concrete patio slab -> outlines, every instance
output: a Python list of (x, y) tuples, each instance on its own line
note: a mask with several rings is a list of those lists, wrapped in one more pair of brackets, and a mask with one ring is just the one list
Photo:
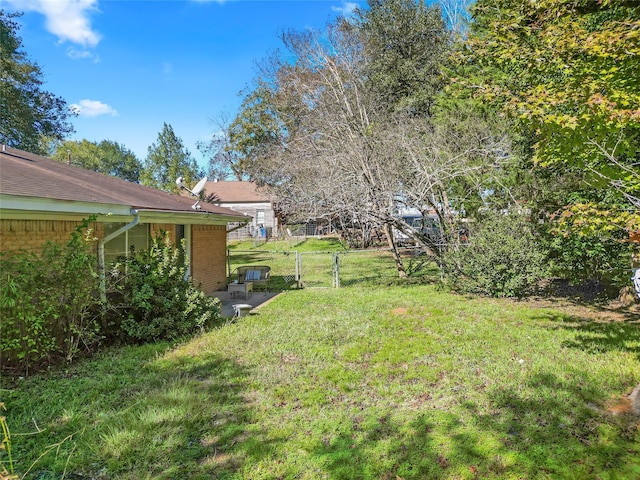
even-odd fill
[(280, 292), (252, 292), (247, 299), (242, 295), (237, 295), (230, 296), (227, 291), (218, 291), (211, 294), (211, 296), (219, 299), (222, 304), (222, 318), (230, 318), (234, 316), (234, 311), (233, 304), (247, 304), (252, 306), (254, 310), (274, 299)]

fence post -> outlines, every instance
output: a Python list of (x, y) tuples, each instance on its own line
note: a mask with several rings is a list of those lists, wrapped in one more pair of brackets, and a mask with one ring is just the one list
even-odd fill
[(340, 284), (339, 263), (339, 255), (337, 252), (333, 254), (332, 270), (333, 276), (333, 286), (336, 288), (340, 288)]
[(297, 288), (301, 288), (301, 257), (298, 250), (295, 250), (295, 276), (296, 284)]

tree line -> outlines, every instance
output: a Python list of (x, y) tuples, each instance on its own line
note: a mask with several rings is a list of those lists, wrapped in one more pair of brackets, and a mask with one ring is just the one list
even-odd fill
[[(284, 31), (281, 35), (282, 48), (260, 62), (254, 85), (242, 93), (242, 104), (234, 118), (221, 118), (219, 133), (197, 147), (210, 157), (208, 175), (254, 180), (277, 196), (283, 215), (293, 222), (325, 220), (348, 232), (358, 231), (358, 241), (365, 246), (374, 231), (384, 237), (394, 253), (400, 276), (407, 275), (393, 232), (409, 236), (454, 279), (477, 290), (499, 295), (520, 294), (544, 278), (559, 277), (578, 283), (591, 282), (618, 287), (624, 285), (638, 255), (637, 245), (628, 240), (640, 227), (640, 76), (636, 75), (640, 51), (640, 7), (636, 1), (545, 0), (525, 3), (513, 0), (443, 0), (437, 4), (422, 0), (370, 0), (366, 6), (317, 30)], [(16, 79), (2, 84), (7, 114), (0, 125), (1, 142), (38, 152), (51, 144), (42, 139), (56, 140), (55, 158), (80, 162), (83, 166), (171, 191), (178, 173), (190, 181), (203, 173), (167, 123), (142, 164), (124, 147), (114, 142), (63, 142), (70, 129), (63, 100), (42, 94), (40, 69), (25, 58), (12, 16), (1, 14), (2, 54), (2, 64), (26, 67), (3, 70)], [(402, 220), (402, 210), (437, 216), (443, 235), (432, 236)], [(31, 129), (20, 111), (32, 112), (48, 120)], [(29, 77), (18, 77), (18, 72), (29, 71)]]
[[(287, 31), (282, 34), (282, 50), (263, 60), (254, 88), (246, 92), (239, 112), (211, 144), (211, 168), (256, 180), (279, 197), (284, 214), (298, 221), (325, 219), (348, 228), (382, 232), (392, 250), (397, 252), (393, 231), (402, 231), (431, 255), (452, 278), (473, 284), (470, 288), (498, 295), (519, 294), (546, 278), (563, 278), (574, 282), (613, 286), (627, 285), (632, 265), (639, 266), (638, 247), (629, 238), (640, 229), (640, 77), (637, 73), (640, 57), (640, 5), (636, 2), (478, 0), (468, 5), (454, 1), (433, 3), (422, 0), (371, 0), (351, 18), (339, 18), (318, 31)], [(437, 215), (444, 234), (435, 238), (401, 220), (401, 210)], [(396, 255), (400, 276), (405, 274), (401, 255)], [(458, 233), (471, 230), (471, 237)]]

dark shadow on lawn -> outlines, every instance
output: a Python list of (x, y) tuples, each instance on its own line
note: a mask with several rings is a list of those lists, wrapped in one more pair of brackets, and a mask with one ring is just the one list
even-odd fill
[[(404, 423), (400, 425), (394, 423), (389, 413), (373, 420), (355, 416), (350, 425), (338, 434), (328, 435), (322, 440), (322, 445), (312, 452), (316, 456), (323, 458), (323, 469), (329, 473), (329, 478), (338, 480), (367, 479), (396, 480), (398, 478), (409, 479), (443, 478), (450, 461), (437, 453), (437, 448), (430, 433), (434, 425), (427, 415), (421, 415), (408, 425)], [(389, 459), (394, 459), (392, 464), (383, 462)]]
[[(602, 400), (600, 391), (585, 386), (586, 382), (579, 381), (580, 372), (575, 371), (575, 381), (567, 382), (549, 374), (533, 374), (525, 382), (535, 392), (524, 395), (518, 389), (496, 389), (488, 394), (494, 410), (490, 413), (480, 413), (472, 402), (464, 405), (482, 429), (497, 436), (501, 441), (504, 454), (515, 451), (518, 455), (520, 468), (524, 467), (530, 477), (541, 476), (545, 478), (594, 478), (607, 471), (613, 472), (623, 469), (634, 445), (634, 431), (628, 429), (629, 424), (622, 419), (611, 418), (595, 404)], [(606, 438), (602, 437), (602, 428), (608, 431)]]
[[(481, 408), (472, 402), (462, 402), (464, 414), (460, 416), (434, 410), (417, 412), (414, 421), (394, 423), (392, 414), (382, 415), (374, 420), (356, 416), (337, 433), (329, 433), (311, 454), (323, 458), (323, 468), (332, 479), (361, 479), (414, 480), (448, 478), (597, 478), (606, 471), (612, 474), (611, 478), (621, 478), (630, 472), (629, 459), (638, 459), (637, 434), (635, 426), (621, 418), (612, 417), (595, 405), (603, 400), (597, 388), (588, 388), (580, 379), (581, 372), (576, 371), (571, 380), (563, 380), (549, 374), (534, 374), (525, 380), (526, 388), (497, 389), (487, 392), (489, 407)], [(631, 462), (640, 470), (640, 460)], [(442, 437), (448, 438), (443, 446)]]
[[(21, 412), (20, 404), (12, 408), (12, 418), (24, 418), (24, 425), (14, 424), (15, 431), (32, 431), (31, 419), (35, 415), (43, 431), (39, 436), (17, 437), (14, 450), (15, 459), (24, 459), (19, 466), (30, 465), (44, 448), (72, 434), (71, 439), (38, 462), (29, 477), (47, 479), (72, 478), (216, 478), (231, 476), (239, 471), (245, 461), (258, 461), (270, 447), (268, 442), (260, 442), (260, 448), (251, 447), (249, 428), (253, 437), (263, 437), (253, 424), (248, 375), (244, 367), (231, 360), (219, 356), (200, 353), (191, 357), (184, 353), (163, 355), (162, 348), (154, 351), (152, 346), (127, 348), (114, 355), (111, 362), (89, 362), (79, 365), (60, 377), (46, 392), (57, 400), (53, 403), (43, 396), (41, 412)], [(22, 386), (38, 395), (38, 380), (34, 377)], [(77, 382), (87, 387), (78, 389)], [(70, 415), (71, 421), (61, 420)], [(92, 458), (90, 464), (82, 459)], [(90, 436), (84, 432), (98, 432)]]
[(575, 348), (590, 353), (603, 353), (613, 351), (629, 352), (635, 355), (640, 359), (640, 318), (636, 315), (625, 315), (626, 321), (597, 321), (564, 314), (544, 314), (541, 319), (554, 322), (554, 328), (574, 332), (574, 340), (567, 340), (562, 343), (562, 347)]
[(251, 406), (251, 394), (246, 369), (233, 361), (218, 356), (199, 353), (194, 357), (183, 355), (170, 360), (169, 364), (160, 363), (159, 368), (168, 374), (152, 395), (162, 398), (168, 382), (174, 381), (186, 387), (186, 393), (194, 398), (169, 397), (163, 401), (179, 403), (183, 401), (193, 408), (189, 415), (175, 423), (175, 431), (179, 433), (180, 442), (177, 447), (166, 454), (169, 470), (160, 471), (162, 478), (180, 478), (185, 462), (192, 462), (192, 467), (197, 464), (197, 474), (206, 474), (210, 478), (222, 478), (235, 474), (241, 470), (245, 461), (256, 462), (270, 451), (271, 447), (268, 441), (259, 441), (257, 449), (255, 439), (265, 437), (260, 432), (256, 431)]
[(319, 241), (314, 238), (310, 239), (308, 238), (303, 240), (295, 245), (294, 249), (311, 249), (315, 248), (315, 243), (321, 243), (323, 249), (327, 249), (331, 250), (340, 251), (346, 250), (345, 244), (337, 237), (324, 237)]
[(265, 264), (270, 260), (273, 255), (270, 251), (261, 251), (257, 250), (255, 251), (242, 251), (237, 253), (233, 251), (232, 262), (233, 267), (248, 265), (260, 265)]

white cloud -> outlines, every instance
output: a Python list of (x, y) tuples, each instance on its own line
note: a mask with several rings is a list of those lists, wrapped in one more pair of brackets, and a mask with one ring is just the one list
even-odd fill
[(344, 2), (343, 1), (342, 6), (338, 7), (339, 6), (334, 6), (332, 7), (332, 11), (341, 13), (344, 16), (348, 16), (352, 15), (356, 8), (358, 8), (358, 4), (351, 2)]
[(91, 28), (90, 14), (97, 11), (97, 0), (7, 0), (13, 7), (21, 11), (34, 11), (46, 16), (46, 27), (48, 31), (58, 37), (61, 42), (69, 41), (87, 47), (93, 47), (97, 45), (101, 38), (99, 34)]
[(73, 47), (69, 47), (67, 50), (67, 56), (74, 60), (85, 59), (92, 59), (94, 63), (98, 63), (100, 58), (90, 51), (85, 49), (77, 49)]
[(79, 103), (70, 105), (71, 110), (80, 116), (85, 117), (94, 117), (102, 115), (118, 116), (118, 112), (110, 106), (97, 100), (83, 99)]

